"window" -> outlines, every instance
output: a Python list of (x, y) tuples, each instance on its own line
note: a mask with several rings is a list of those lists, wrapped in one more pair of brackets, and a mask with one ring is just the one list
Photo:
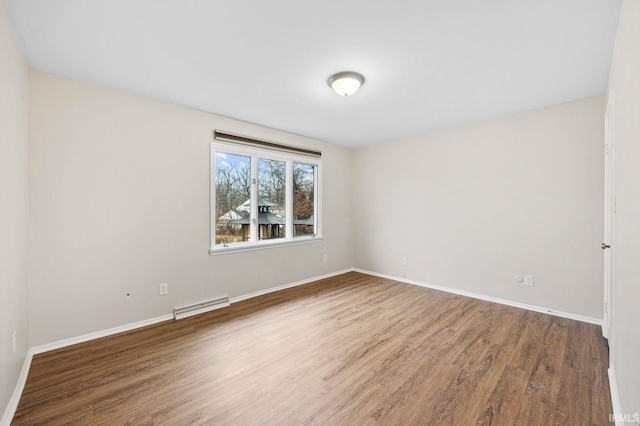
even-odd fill
[(293, 163), (293, 182), (294, 196), (293, 200), (294, 228), (294, 236), (307, 235), (315, 233), (314, 226), (315, 214), (315, 167), (309, 164), (297, 163)]
[(213, 142), (211, 146), (211, 223), (211, 254), (216, 254), (265, 248), (281, 245), (317, 241), (321, 239), (320, 206), (320, 186), (321, 160), (299, 153), (240, 144)]

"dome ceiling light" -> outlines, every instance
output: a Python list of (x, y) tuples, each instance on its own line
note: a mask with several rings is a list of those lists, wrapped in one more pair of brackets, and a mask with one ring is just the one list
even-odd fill
[(351, 71), (343, 71), (345, 72), (340, 72), (333, 75), (328, 79), (328, 84), (339, 96), (350, 96), (357, 92), (366, 79), (359, 73)]

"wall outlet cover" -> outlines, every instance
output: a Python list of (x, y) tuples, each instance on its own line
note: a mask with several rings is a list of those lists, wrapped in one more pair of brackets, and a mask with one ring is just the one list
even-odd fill
[(159, 285), (159, 295), (161, 296), (169, 294), (168, 283), (162, 283), (160, 284)]

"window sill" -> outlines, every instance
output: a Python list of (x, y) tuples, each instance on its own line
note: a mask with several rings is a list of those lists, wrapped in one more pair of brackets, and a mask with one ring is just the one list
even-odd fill
[(319, 236), (314, 237), (300, 237), (294, 240), (279, 241), (275, 242), (271, 241), (265, 241), (255, 244), (251, 244), (227, 247), (214, 248), (209, 250), (209, 254), (212, 256), (260, 250), (304, 244), (314, 243), (323, 241), (323, 237)]

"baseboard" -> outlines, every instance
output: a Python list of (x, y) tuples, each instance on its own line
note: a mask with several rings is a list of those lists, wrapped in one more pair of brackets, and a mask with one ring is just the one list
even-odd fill
[(128, 331), (173, 319), (173, 315), (169, 314), (161, 316), (137, 322), (123, 325), (100, 331), (86, 334), (79, 336), (50, 343), (34, 347), (31, 349), (34, 355), (69, 346), (112, 335)]
[(30, 348), (26, 354), (22, 369), (12, 395), (6, 407), (3, 415), (0, 421), (0, 426), (9, 426), (17, 409), (21, 395), (24, 389), (33, 356), (33, 352)]
[(241, 301), (264, 295), (286, 289), (295, 287), (328, 278), (350, 272), (355, 270), (352, 268), (342, 270), (310, 278), (287, 284), (275, 287), (274, 287), (229, 299), (232, 304)]
[(353, 267), (353, 271), (401, 282), (464, 296), (505, 305), (523, 309), (552, 315), (565, 318), (602, 326), (603, 320), (571, 313), (564, 312), (551, 309), (493, 297), (442, 286), (434, 285), (422, 282), (361, 269)]
[(621, 417), (622, 412), (621, 403), (619, 396), (616, 378), (614, 368), (610, 367), (608, 370), (609, 385), (610, 389), (611, 398), (613, 413), (613, 417), (616, 426), (624, 426), (624, 422), (622, 416)]

